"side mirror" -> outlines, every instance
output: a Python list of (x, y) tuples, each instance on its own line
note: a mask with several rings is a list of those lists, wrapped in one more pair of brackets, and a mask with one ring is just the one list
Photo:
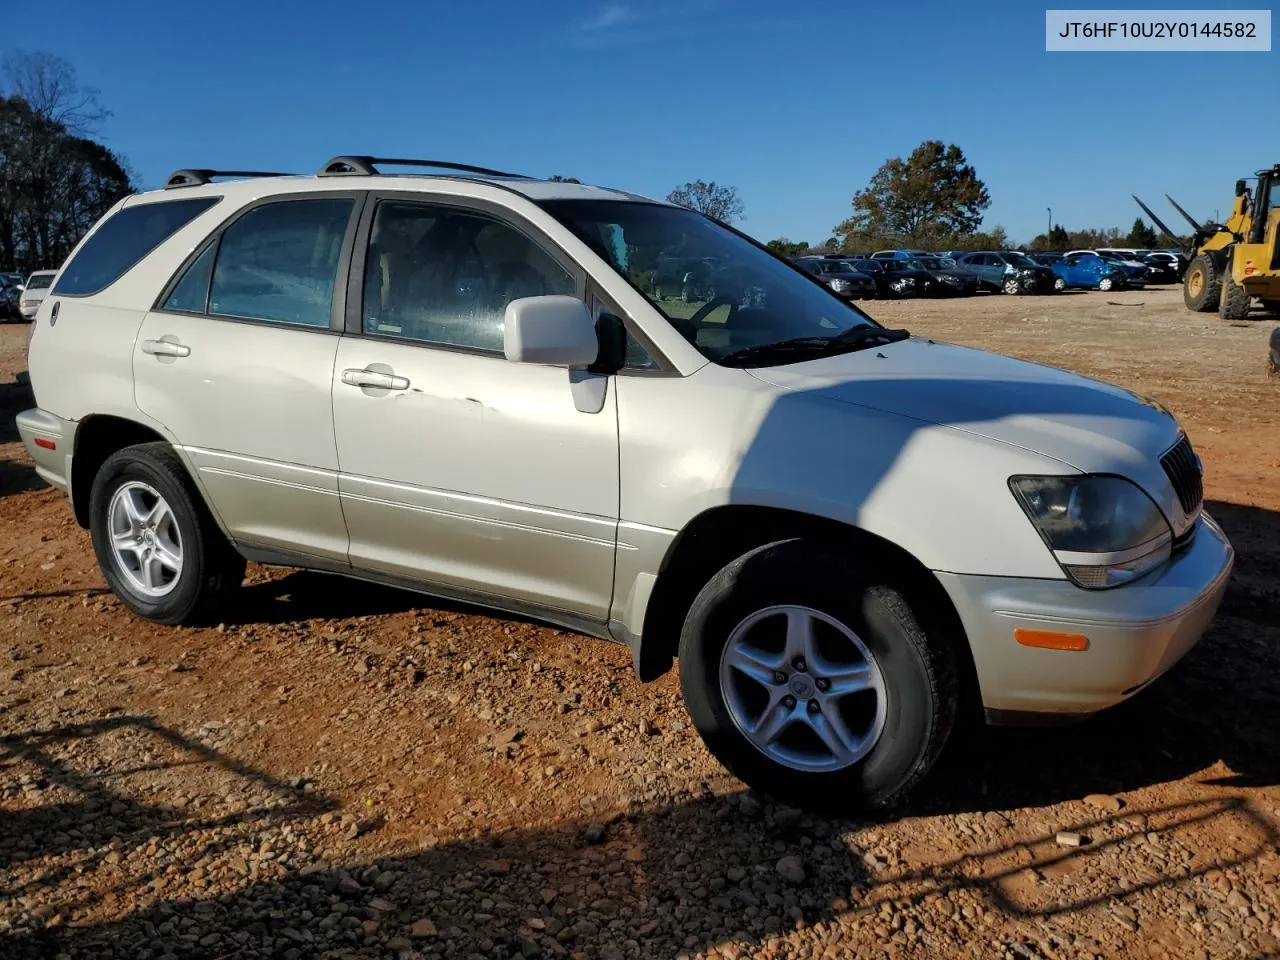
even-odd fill
[(599, 348), (594, 321), (585, 304), (575, 297), (563, 295), (548, 295), (515, 299), (508, 304), (505, 312), (504, 353), (508, 361), (567, 367), (586, 367), (596, 360)]
[(1237, 180), (1235, 184), (1235, 196), (1238, 197), (1243, 195), (1246, 191), (1247, 185), (1245, 180)]

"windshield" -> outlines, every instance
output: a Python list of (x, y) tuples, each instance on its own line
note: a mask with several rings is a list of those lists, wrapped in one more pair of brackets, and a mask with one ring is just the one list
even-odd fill
[(955, 261), (947, 259), (933, 258), (919, 258), (908, 261), (909, 265), (917, 269), (932, 270), (938, 270), (949, 269), (955, 267)]
[(541, 206), (583, 241), (653, 304), (700, 353), (712, 361), (752, 348), (802, 337), (834, 337), (854, 327), (880, 328), (871, 319), (795, 269), (743, 237), (690, 210), (642, 202), (583, 200), (544, 201)]
[(883, 271), (881, 264), (875, 261), (865, 260), (854, 260), (849, 262), (852, 268), (860, 272), (869, 274), (882, 273)]
[(1001, 255), (1006, 262), (1016, 267), (1023, 268), (1029, 268), (1039, 266), (1037, 263), (1024, 254), (1015, 252), (1009, 252)]
[(49, 288), (53, 279), (53, 274), (47, 274), (43, 275), (32, 275), (25, 286), (27, 290), (42, 289)]

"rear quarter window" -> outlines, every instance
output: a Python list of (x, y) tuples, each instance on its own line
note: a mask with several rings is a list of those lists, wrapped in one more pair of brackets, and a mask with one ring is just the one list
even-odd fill
[(101, 224), (66, 266), (56, 284), (52, 294), (68, 296), (88, 296), (104, 290), (176, 231), (220, 201), (221, 197), (197, 197), (127, 206), (114, 214)]

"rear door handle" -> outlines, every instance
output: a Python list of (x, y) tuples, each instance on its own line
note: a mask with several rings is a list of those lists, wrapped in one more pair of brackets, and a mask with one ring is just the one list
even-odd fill
[(164, 340), (144, 340), (141, 347), (143, 353), (156, 356), (179, 357), (185, 357), (190, 355), (190, 348), (180, 343)]
[(359, 387), (370, 387), (391, 390), (407, 390), (411, 384), (408, 378), (364, 369), (356, 369), (350, 368), (342, 370), (341, 379), (344, 384)]

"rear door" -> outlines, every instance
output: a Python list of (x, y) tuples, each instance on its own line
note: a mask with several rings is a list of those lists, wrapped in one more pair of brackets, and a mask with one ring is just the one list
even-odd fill
[(264, 199), (244, 209), (194, 253), (146, 317), (135, 343), (134, 376), (137, 405), (168, 428), (200, 479), (229, 534), (237, 543), (284, 555), (346, 563), (347, 535), (339, 503), (331, 389), (345, 301), (344, 277), (363, 197), (349, 193), (297, 194)]
[(604, 623), (612, 595), (619, 494), (617, 413), (613, 378), (548, 366), (507, 362), (503, 353), (504, 308), (514, 298), (547, 294), (585, 295), (585, 274), (530, 225), (497, 208), (413, 194), (378, 196), (366, 211), (349, 290), (348, 330), (339, 347), (332, 390), (342, 492), (352, 566), (503, 606), (529, 606)]

